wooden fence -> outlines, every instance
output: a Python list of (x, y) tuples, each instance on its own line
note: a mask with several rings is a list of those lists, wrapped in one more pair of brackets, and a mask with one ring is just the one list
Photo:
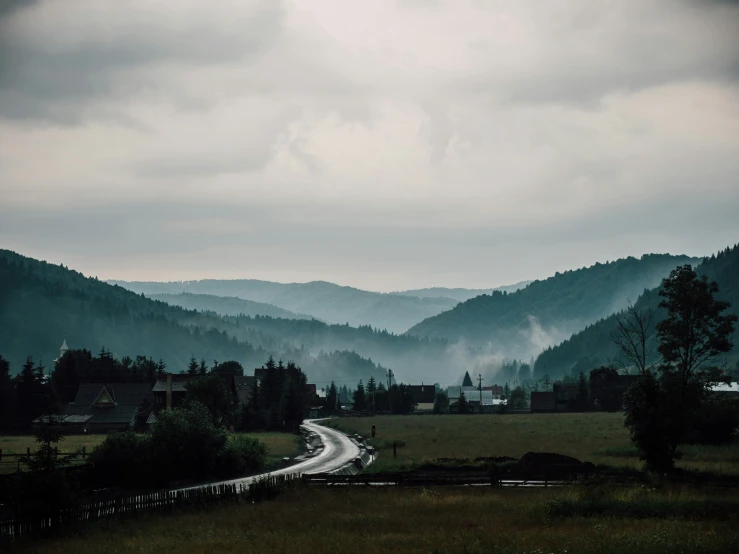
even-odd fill
[[(26, 461), (34, 456), (35, 452), (32, 452), (30, 447), (26, 447), (26, 453), (17, 453), (10, 451), (4, 451), (0, 447), (0, 464), (15, 465), (17, 471), (21, 471), (21, 465), (26, 465)], [(68, 456), (73, 457), (69, 460), (72, 462), (79, 462), (86, 463), (87, 455), (86, 447), (84, 446), (74, 452), (61, 452), (55, 447), (55, 455), (58, 460), (59, 456), (65, 457)]]
[(217, 485), (178, 491), (166, 490), (123, 495), (121, 494), (103, 493), (74, 505), (54, 510), (46, 510), (42, 513), (22, 514), (16, 506), (0, 505), (0, 544), (23, 537), (35, 537), (51, 534), (60, 530), (104, 519), (136, 516), (160, 512), (170, 513), (176, 510), (200, 509), (209, 505), (260, 501), (270, 499), (286, 488), (299, 480), (297, 475), (282, 475), (268, 477), (246, 484)]

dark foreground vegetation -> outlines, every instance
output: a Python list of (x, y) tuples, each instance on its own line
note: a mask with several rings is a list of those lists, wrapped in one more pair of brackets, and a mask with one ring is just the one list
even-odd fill
[(73, 552), (80, 554), (104, 552), (131, 553), (158, 553), (172, 550), (184, 554), (216, 551), (222, 553), (258, 552), (435, 553), (528, 553), (632, 554), (723, 553), (736, 551), (739, 546), (739, 497), (734, 493), (672, 489), (656, 490), (644, 487), (611, 489), (607, 487), (527, 490), (436, 488), (403, 488), (373, 489), (350, 487), (327, 489), (297, 487), (266, 503), (219, 508), (202, 512), (140, 518), (116, 526), (104, 525), (50, 541), (21, 544), (24, 551), (35, 553)]

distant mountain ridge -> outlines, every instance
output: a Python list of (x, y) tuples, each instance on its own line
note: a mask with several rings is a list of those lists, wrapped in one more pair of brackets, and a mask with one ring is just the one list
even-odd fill
[(400, 291), (395, 294), (425, 298), (449, 298), (459, 302), (463, 302), (472, 298), (485, 294), (489, 295), (496, 291), (511, 293), (524, 288), (529, 285), (532, 281), (522, 281), (511, 285), (485, 289), (475, 289), (455, 288), (435, 287)]
[(457, 303), (456, 299), (439, 297), (419, 297), (410, 295), (372, 292), (321, 281), (288, 284), (249, 279), (235, 280), (208, 280), (173, 282), (143, 282), (107, 281), (135, 292), (147, 295), (188, 293), (237, 298), (270, 304), (295, 313), (309, 314), (325, 322), (340, 324), (348, 323), (353, 326), (366, 325), (398, 333), (427, 318), (454, 307)]
[(534, 281), (524, 288), (513, 293), (497, 292), (467, 300), (448, 311), (427, 319), (409, 329), (407, 334), (424, 337), (445, 338), (454, 341), (462, 340), (477, 345), (488, 344), (501, 355), (512, 358), (525, 359), (538, 354), (545, 348), (558, 343), (592, 323), (626, 307), (628, 300), (635, 301), (644, 290), (655, 287), (676, 266), (701, 260), (685, 256), (650, 254), (637, 259), (632, 257), (561, 273), (542, 281)]
[(294, 319), (316, 319), (312, 316), (307, 314), (299, 314), (265, 303), (233, 297), (225, 297), (201, 294), (185, 293), (177, 294), (155, 294), (147, 295), (148, 298), (161, 301), (171, 305), (178, 306), (189, 310), (206, 311), (211, 311), (221, 315), (236, 316), (240, 315), (253, 316), (267, 316), (275, 318)]

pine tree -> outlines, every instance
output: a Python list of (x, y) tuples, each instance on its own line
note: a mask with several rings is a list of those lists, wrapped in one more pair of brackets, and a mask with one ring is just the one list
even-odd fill
[(465, 396), (464, 392), (460, 392), (460, 396), (458, 402), (458, 413), (463, 414), (464, 414), (468, 413), (469, 409), (469, 405)]
[(203, 357), (200, 362), (200, 364), (198, 368), (198, 373), (201, 375), (206, 375), (208, 370), (205, 359)]
[(359, 411), (364, 411), (366, 408), (366, 398), (365, 389), (362, 380), (360, 380), (356, 389), (353, 395), (354, 403), (354, 410)]
[(462, 386), (465, 387), (472, 387), (473, 385), (471, 378), (468, 372), (469, 371), (466, 371), (463, 379)]
[(188, 365), (187, 373), (191, 375), (197, 375), (199, 366), (194, 356), (192, 356)]
[(338, 408), (338, 392), (334, 382), (332, 381), (328, 389), (328, 393), (326, 399), (326, 407), (329, 413), (334, 413)]

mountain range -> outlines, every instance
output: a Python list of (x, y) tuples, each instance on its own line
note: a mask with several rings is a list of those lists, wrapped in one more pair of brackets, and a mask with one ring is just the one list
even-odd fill
[(511, 293), (497, 291), (470, 299), (445, 312), (422, 321), (408, 331), (409, 335), (458, 341), (462, 340), (473, 345), (484, 346), (505, 357), (524, 359), (537, 355), (545, 348), (561, 342), (584, 327), (626, 307), (629, 301), (635, 302), (645, 289), (654, 288), (676, 266), (688, 263), (697, 263), (699, 259), (682, 256), (650, 254), (637, 259), (633, 257), (556, 274), (548, 279), (533, 281), (524, 288)]
[(269, 304), (240, 298), (188, 293), (181, 293), (177, 294), (152, 294), (147, 296), (151, 299), (161, 301), (174, 306), (178, 306), (190, 310), (195, 310), (203, 312), (213, 312), (219, 315), (225, 315), (236, 316), (240, 315), (253, 316), (267, 316), (275, 318), (294, 319), (316, 319), (312, 316), (307, 314), (300, 314)]
[[(172, 372), (184, 371), (191, 356), (212, 361), (238, 360), (247, 370), (262, 364), (269, 355), (300, 364), (313, 382), (352, 384), (371, 375), (381, 380), (389, 367), (401, 382), (452, 383), (467, 371), (493, 376), (505, 359), (525, 360), (541, 351), (534, 365), (535, 375), (560, 376), (610, 357), (614, 353), (608, 337), (619, 313), (631, 299), (639, 305), (654, 305), (660, 281), (677, 265), (701, 263), (700, 269), (719, 282), (721, 296), (739, 307), (738, 279), (739, 255), (736, 247), (704, 260), (685, 256), (647, 255), (560, 273), (548, 279), (515, 285), (508, 291), (492, 290), (459, 303), (455, 300), (481, 291), (437, 288), (381, 294), (325, 283), (285, 285), (260, 281), (202, 281), (186, 283), (126, 283), (132, 290), (85, 276), (72, 270), (0, 249), (0, 352), (17, 372), (28, 354), (50, 365), (64, 337), (71, 348), (108, 349), (118, 356), (141, 354), (163, 360)], [(408, 333), (394, 332), (366, 323), (355, 325), (315, 319), (327, 313), (360, 314), (363, 309), (383, 317), (424, 305), (424, 301), (446, 301), (447, 311), (416, 322)], [(294, 310), (266, 299), (286, 301), (288, 305), (312, 308)], [(309, 297), (314, 291), (328, 305), (321, 309), (320, 301)], [(251, 291), (259, 300), (238, 297)]]

